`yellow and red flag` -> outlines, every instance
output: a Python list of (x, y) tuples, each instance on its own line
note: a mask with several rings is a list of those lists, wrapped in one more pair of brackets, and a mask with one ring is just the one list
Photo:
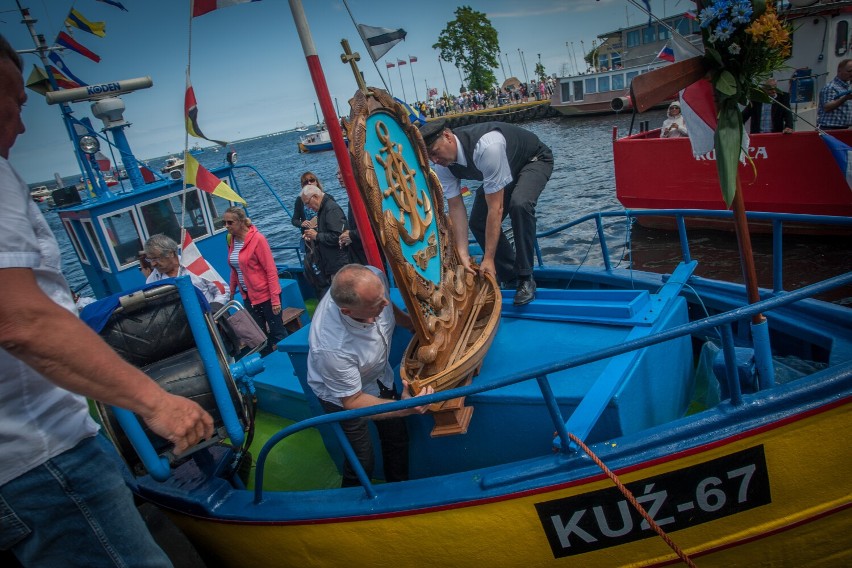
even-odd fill
[(197, 187), (203, 191), (213, 194), (228, 200), (246, 204), (246, 201), (223, 181), (203, 167), (194, 157), (187, 153), (185, 157), (184, 173), (186, 182)]

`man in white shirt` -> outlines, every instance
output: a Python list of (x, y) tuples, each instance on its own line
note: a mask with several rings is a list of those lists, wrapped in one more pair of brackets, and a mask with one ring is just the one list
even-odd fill
[[(468, 220), (460, 189), (460, 179), (484, 181), (474, 200), (470, 216), (469, 228), (484, 252), (479, 271), (493, 275), (505, 285), (516, 285), (514, 305), (525, 305), (535, 298), (536, 284), (532, 277), (536, 228), (535, 206), (553, 170), (553, 158), (551, 150), (529, 131), (507, 123), (489, 122), (449, 130), (443, 120), (427, 122), (420, 130), (447, 200), (458, 254), (467, 270), (472, 272), (468, 247)], [(514, 249), (502, 230), (502, 221), (508, 215), (511, 220), (515, 244)]]
[(98, 427), (91, 418), (85, 396), (127, 409), (139, 415), (153, 432), (175, 444), (176, 455), (213, 434), (213, 420), (199, 405), (183, 397), (169, 394), (139, 370), (123, 360), (78, 318), (71, 292), (62, 274), (59, 247), (45, 219), (29, 195), (29, 189), (7, 160), (17, 136), (25, 131), (19, 114), (26, 99), (22, 77), (22, 61), (4, 38), (0, 35), (0, 198), (0, 284), (5, 294), (0, 306), (0, 550), (11, 551), (23, 566), (127, 566), (172, 567), (170, 561), (153, 540), (125, 484), (115, 456), (108, 454), (97, 434)]
[[(340, 269), (333, 278), (330, 290), (318, 304), (310, 328), (307, 382), (327, 413), (378, 405), (410, 397), (408, 383), (404, 381), (401, 395), (396, 392), (393, 371), (388, 360), (391, 342), (396, 323), (411, 329), (411, 319), (390, 302), (386, 277), (377, 268), (351, 263)], [(403, 417), (417, 413), (425, 413), (429, 406), (419, 407), (372, 416), (380, 437), (386, 482), (408, 480), (408, 431)], [(366, 418), (341, 422), (342, 427), (368, 477), (373, 475), (374, 455)], [(342, 487), (355, 486), (361, 484), (348, 460), (344, 467)], [(434, 393), (432, 387), (426, 387), (417, 396)]]

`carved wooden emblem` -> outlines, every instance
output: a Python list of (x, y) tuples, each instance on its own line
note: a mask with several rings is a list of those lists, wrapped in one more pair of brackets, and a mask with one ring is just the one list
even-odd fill
[[(477, 372), (497, 329), (501, 307), (501, 296), (495, 279), (466, 274), (457, 254), (448, 220), (444, 212), (444, 196), (437, 177), (430, 169), (425, 147), (417, 127), (411, 124), (406, 109), (381, 89), (372, 89), (368, 96), (360, 89), (350, 103), (352, 109), (347, 126), (350, 152), (356, 179), (372, 225), (415, 327), (415, 335), (405, 353), (401, 373), (417, 392), (428, 384), (437, 390), (448, 389), (471, 379)], [(472, 409), (462, 407), (458, 401), (442, 408), (450, 417), (437, 417), (435, 435), (465, 431)]]

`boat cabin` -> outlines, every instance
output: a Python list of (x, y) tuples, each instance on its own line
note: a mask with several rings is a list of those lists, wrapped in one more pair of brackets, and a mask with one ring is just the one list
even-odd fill
[[(72, 199), (61, 205), (58, 214), (95, 296), (100, 298), (143, 284), (144, 279), (139, 269), (138, 255), (147, 239), (154, 234), (162, 233), (181, 243), (181, 226), (186, 228), (201, 253), (220, 274), (228, 274), (225, 237), (227, 233), (222, 217), (224, 211), (235, 203), (191, 187), (183, 194), (183, 181), (179, 180), (159, 180), (140, 189), (118, 192), (111, 195), (85, 199)], [(227, 181), (230, 171), (229, 165), (211, 170), (214, 174)]]

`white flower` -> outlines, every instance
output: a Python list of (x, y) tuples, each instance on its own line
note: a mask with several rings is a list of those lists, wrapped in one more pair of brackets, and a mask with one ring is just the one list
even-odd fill
[(732, 43), (728, 48), (729, 53), (733, 55), (738, 55), (741, 51), (741, 49), (739, 45), (735, 43)]

